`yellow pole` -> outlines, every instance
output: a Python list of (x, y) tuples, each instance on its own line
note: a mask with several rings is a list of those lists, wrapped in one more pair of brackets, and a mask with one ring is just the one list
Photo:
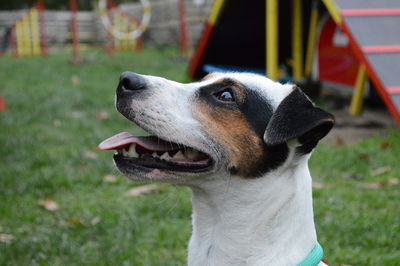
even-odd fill
[(303, 77), (303, 52), (302, 19), (302, 0), (292, 0), (292, 39), (292, 45), (293, 67), (293, 77), (296, 82), (300, 82)]
[(22, 31), (21, 20), (20, 20), (15, 23), (16, 40), (17, 52), (18, 56), (23, 56), (24, 54), (23, 40)]
[(31, 15), (30, 17), (31, 21), (30, 26), (31, 24), (32, 43), (33, 49), (33, 55), (40, 55), (41, 53), (40, 41), (38, 25), (38, 13), (36, 9), (32, 9), (31, 11)]
[(29, 17), (27, 16), (22, 19), (22, 29), (23, 33), (24, 45), (25, 55), (32, 55), (31, 44), (29, 21)]
[(337, 25), (340, 25), (341, 21), (341, 17), (340, 13), (333, 0), (322, 0), (331, 16)]
[(304, 74), (306, 77), (310, 77), (312, 72), (313, 60), (314, 51), (315, 47), (316, 35), (318, 24), (318, 19), (319, 15), (317, 5), (317, 0), (313, 1), (313, 7), (311, 11), (310, 20), (309, 35), (308, 33), (307, 50), (306, 57), (305, 70)]
[[(222, 9), (225, 3), (225, 0), (215, 0), (211, 9), (210, 14), (208, 20), (209, 24), (213, 26), (215, 25), (218, 19)], [(267, 1), (269, 0), (265, 0)]]
[[(122, 32), (124, 32), (128, 33), (129, 31), (129, 23), (127, 18), (123, 16), (121, 16), (121, 22)], [(129, 49), (129, 39), (127, 38), (123, 40), (123, 49), (124, 51), (128, 51)]]
[(266, 63), (266, 67), (269, 78), (273, 80), (278, 80), (278, 49), (278, 0), (266, 0)]
[[(130, 50), (134, 50), (136, 46), (136, 39), (130, 39), (129, 42)], [(132, 21), (128, 21), (129, 25), (128, 26), (128, 31), (134, 31), (136, 28), (135, 22), (134, 24)]]
[(356, 80), (354, 91), (349, 109), (349, 113), (352, 115), (358, 115), (360, 114), (362, 109), (364, 92), (365, 84), (367, 79), (366, 70), (364, 65), (360, 65)]

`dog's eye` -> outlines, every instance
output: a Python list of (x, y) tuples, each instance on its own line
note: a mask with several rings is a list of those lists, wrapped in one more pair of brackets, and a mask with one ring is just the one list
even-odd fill
[(235, 100), (233, 94), (230, 90), (231, 89), (226, 89), (224, 90), (223, 90), (214, 94), (215, 97), (219, 100), (225, 102), (234, 102)]

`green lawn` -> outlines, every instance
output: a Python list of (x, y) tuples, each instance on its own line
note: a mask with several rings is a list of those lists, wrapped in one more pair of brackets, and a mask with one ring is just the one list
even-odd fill
[[(161, 76), (185, 82), (186, 61), (169, 49), (161, 51), (146, 50), (139, 54), (119, 53), (110, 58), (100, 51), (84, 53), (85, 63), (78, 67), (69, 64), (69, 54), (58, 54), (43, 58), (14, 59), (9, 57), (0, 57), (0, 95), (4, 97), (8, 106), (7, 111), (0, 113), (0, 265), (184, 265), (186, 258), (186, 247), (190, 234), (190, 192), (186, 189), (161, 184), (162, 193), (136, 197), (128, 197), (124, 194), (136, 184), (125, 179), (114, 169), (111, 158), (112, 152), (101, 152), (96, 149), (97, 144), (105, 138), (124, 130), (134, 132), (133, 126), (113, 109), (114, 93), (120, 73), (127, 70)], [(400, 186), (395, 184), (400, 176), (400, 132), (391, 130), (386, 137), (366, 140), (356, 145), (344, 147), (325, 144), (320, 145), (311, 160), (311, 170), (319, 188), (314, 190), (315, 213), (319, 240), (325, 249), (326, 257), (331, 264), (370, 265), (400, 265)], [(38, 202), (45, 199), (54, 200), (59, 206), (59, 210), (49, 211), (39, 206)], [(376, 176), (369, 171), (389, 165), (385, 172)], [(102, 181), (105, 175), (118, 176), (115, 183)], [(13, 240), (5, 241), (6, 236), (12, 234)]]

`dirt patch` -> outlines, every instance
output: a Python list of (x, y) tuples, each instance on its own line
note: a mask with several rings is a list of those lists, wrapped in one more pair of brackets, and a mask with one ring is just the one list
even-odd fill
[(394, 120), (386, 110), (382, 109), (370, 109), (366, 108), (360, 116), (353, 116), (349, 115), (348, 111), (344, 109), (334, 111), (330, 111), (335, 115), (336, 123), (332, 130), (324, 140), (325, 142), (338, 144), (341, 145), (357, 143), (361, 140), (376, 136), (384, 136), (389, 128), (396, 128), (396, 124)]

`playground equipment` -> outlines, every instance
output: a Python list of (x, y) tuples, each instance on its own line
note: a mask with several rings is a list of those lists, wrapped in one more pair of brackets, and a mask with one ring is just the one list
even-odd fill
[(398, 26), (400, 22), (400, 2), (396, 0), (375, 1), (371, 0), (355, 0), (351, 1), (339, 0), (324, 0), (325, 5), (337, 24), (343, 31), (349, 39), (350, 45), (356, 57), (361, 63), (357, 80), (358, 82), (352, 101), (352, 109), (353, 113), (357, 113), (361, 107), (364, 84), (367, 76), (370, 78), (376, 90), (392, 115), (400, 125), (400, 38)]
[(27, 14), (15, 22), (10, 32), (9, 40), (11, 45), (12, 51), (13, 56), (17, 57), (22, 56), (31, 56), (46, 55), (46, 38), (43, 25), (44, 25), (44, 18), (42, 12), (44, 9), (44, 5), (43, 0), (38, 0), (37, 5), (29, 10)]
[[(136, 30), (139, 26), (140, 22), (133, 17), (123, 12), (119, 9), (109, 0), (109, 7), (107, 11), (107, 15), (110, 20), (116, 29), (121, 32), (131, 32)], [(110, 56), (114, 51), (141, 51), (142, 47), (143, 40), (141, 35), (135, 39), (119, 39), (115, 38), (112, 34), (108, 32), (107, 51)]]
[[(146, 0), (142, 1), (144, 12), (141, 24), (134, 18), (121, 11), (113, 4), (112, 0), (99, 0), (99, 11), (101, 18), (101, 20), (106, 28), (107, 32), (107, 42), (106, 40), (107, 52), (110, 56), (114, 51), (129, 51), (133, 50), (138, 51), (142, 49), (142, 40), (141, 36), (150, 21), (150, 8)], [(82, 59), (80, 53), (79, 30), (77, 24), (77, 9), (76, 0), (69, 0), (69, 5), (71, 12), (71, 32), (73, 52), (72, 63), (78, 65), (82, 62)]]
[(400, 36), (397, 29), (400, 24), (400, 2), (396, 0), (375, 1), (371, 0), (268, 0), (248, 1), (216, 0), (211, 10), (202, 35), (189, 66), (189, 75), (193, 78), (199, 78), (211, 71), (247, 71), (267, 75), (272, 79), (305, 84), (320, 81), (355, 87), (350, 111), (355, 114), (360, 112), (364, 85), (368, 76), (393, 117), (400, 125), (400, 62)]
[(69, 7), (71, 11), (71, 24), (72, 42), (73, 52), (72, 63), (76, 65), (77, 65), (81, 64), (82, 60), (81, 56), (80, 55), (80, 48), (78, 36), (77, 17), (76, 13), (77, 11), (77, 7), (76, 0), (69, 0)]
[(178, 3), (179, 26), (179, 43), (180, 53), (184, 54), (188, 52), (189, 49), (188, 38), (187, 26), (185, 12), (185, 5), (184, 0), (179, 0)]
[(108, 32), (117, 39), (125, 40), (129, 40), (136, 39), (141, 36), (148, 26), (151, 16), (151, 11), (149, 2), (146, 0), (140, 0), (143, 7), (143, 13), (141, 22), (139, 26), (135, 29), (131, 31), (127, 32), (123, 32), (113, 25), (110, 20), (107, 14), (107, 0), (99, 0), (99, 11), (101, 18), (101, 20), (105, 27)]

